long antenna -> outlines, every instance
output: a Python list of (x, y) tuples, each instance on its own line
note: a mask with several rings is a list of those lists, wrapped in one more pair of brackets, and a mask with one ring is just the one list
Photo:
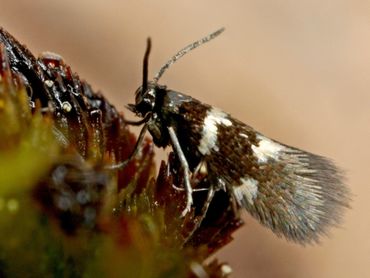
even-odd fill
[(179, 59), (186, 54), (192, 50), (203, 44), (208, 42), (216, 37), (222, 33), (222, 32), (226, 29), (222, 28), (218, 30), (197, 41), (190, 44), (185, 47), (179, 51), (165, 64), (162, 67), (153, 79), (154, 83), (157, 83), (166, 70)]
[(143, 61), (143, 74), (142, 91), (144, 92), (146, 91), (148, 83), (148, 62), (151, 49), (151, 40), (149, 36), (147, 39), (147, 43), (146, 50)]

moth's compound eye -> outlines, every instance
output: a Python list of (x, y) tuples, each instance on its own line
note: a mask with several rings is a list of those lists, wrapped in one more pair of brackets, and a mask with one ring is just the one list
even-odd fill
[(145, 116), (148, 112), (152, 111), (153, 107), (153, 106), (152, 102), (148, 99), (146, 98), (142, 98), (142, 100), (140, 102), (136, 103), (136, 108), (137, 112), (143, 116)]
[(142, 88), (141, 86), (136, 92), (135, 105), (135, 112), (142, 116), (145, 116), (148, 112), (152, 111), (154, 106), (155, 100), (154, 98), (147, 94), (148, 91), (143, 93)]

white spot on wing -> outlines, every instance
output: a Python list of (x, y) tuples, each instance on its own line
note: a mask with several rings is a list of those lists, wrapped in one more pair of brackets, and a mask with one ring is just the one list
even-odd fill
[(263, 136), (259, 135), (256, 137), (260, 140), (258, 146), (252, 145), (252, 149), (254, 153), (254, 154), (257, 158), (259, 163), (266, 163), (268, 159), (273, 159), (277, 160), (278, 158), (279, 152), (284, 149), (284, 146), (274, 142), (271, 140)]
[(244, 137), (242, 138), (248, 139), (249, 138), (247, 134), (241, 133), (239, 133), (239, 136)]
[(232, 124), (228, 117), (230, 117), (226, 113), (216, 108), (212, 108), (212, 109), (208, 111), (206, 116), (204, 120), (203, 126), (202, 135), (198, 148), (201, 154), (205, 155), (210, 154), (212, 149), (218, 152), (217, 141), (217, 125), (231, 126)]
[(258, 190), (258, 181), (252, 178), (241, 178), (242, 185), (233, 187), (234, 193), (235, 199), (236, 197), (238, 204), (242, 204), (245, 199), (251, 204), (253, 204), (254, 200), (257, 196)]

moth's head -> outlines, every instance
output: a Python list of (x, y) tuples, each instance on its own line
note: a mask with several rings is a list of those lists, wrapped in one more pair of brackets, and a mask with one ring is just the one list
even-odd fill
[(143, 80), (142, 84), (136, 91), (136, 95), (135, 104), (129, 104), (127, 108), (141, 117), (144, 117), (148, 115), (148, 113), (153, 112), (156, 102), (157, 97), (161, 95), (166, 89), (166, 87), (158, 85), (158, 81), (166, 70), (179, 59), (186, 54), (192, 50), (216, 37), (224, 31), (224, 28), (222, 28), (197, 41), (190, 44), (179, 51), (168, 61), (163, 65), (159, 71), (155, 76), (152, 81), (148, 81), (148, 64), (149, 56), (151, 48), (151, 40), (149, 37), (147, 40), (147, 44), (146, 51), (144, 56), (143, 65)]
[(152, 82), (146, 82), (145, 86), (143, 85), (138, 88), (135, 93), (135, 104), (129, 104), (127, 108), (141, 117), (144, 117), (149, 113), (153, 111), (155, 105), (157, 92), (157, 88), (158, 86)]
[(156, 83), (148, 81), (148, 64), (149, 56), (151, 48), (151, 39), (148, 37), (146, 51), (144, 56), (143, 65), (143, 81), (141, 86), (136, 90), (135, 95), (135, 104), (128, 104), (127, 108), (141, 117), (145, 117), (149, 112), (153, 111), (156, 99), (156, 87), (157, 87)]

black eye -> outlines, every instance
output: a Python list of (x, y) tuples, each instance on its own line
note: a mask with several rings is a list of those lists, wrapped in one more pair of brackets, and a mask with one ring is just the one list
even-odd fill
[(136, 112), (142, 116), (145, 116), (147, 113), (152, 111), (155, 105), (156, 99), (156, 92), (154, 88), (151, 87), (147, 88), (144, 92), (144, 88), (141, 86), (136, 90), (135, 95), (136, 95), (135, 100), (135, 108)]
[(138, 112), (143, 116), (144, 116), (153, 109), (153, 106), (152, 101), (146, 98), (140, 98), (142, 99), (138, 102), (136, 102), (136, 108), (137, 112)]

